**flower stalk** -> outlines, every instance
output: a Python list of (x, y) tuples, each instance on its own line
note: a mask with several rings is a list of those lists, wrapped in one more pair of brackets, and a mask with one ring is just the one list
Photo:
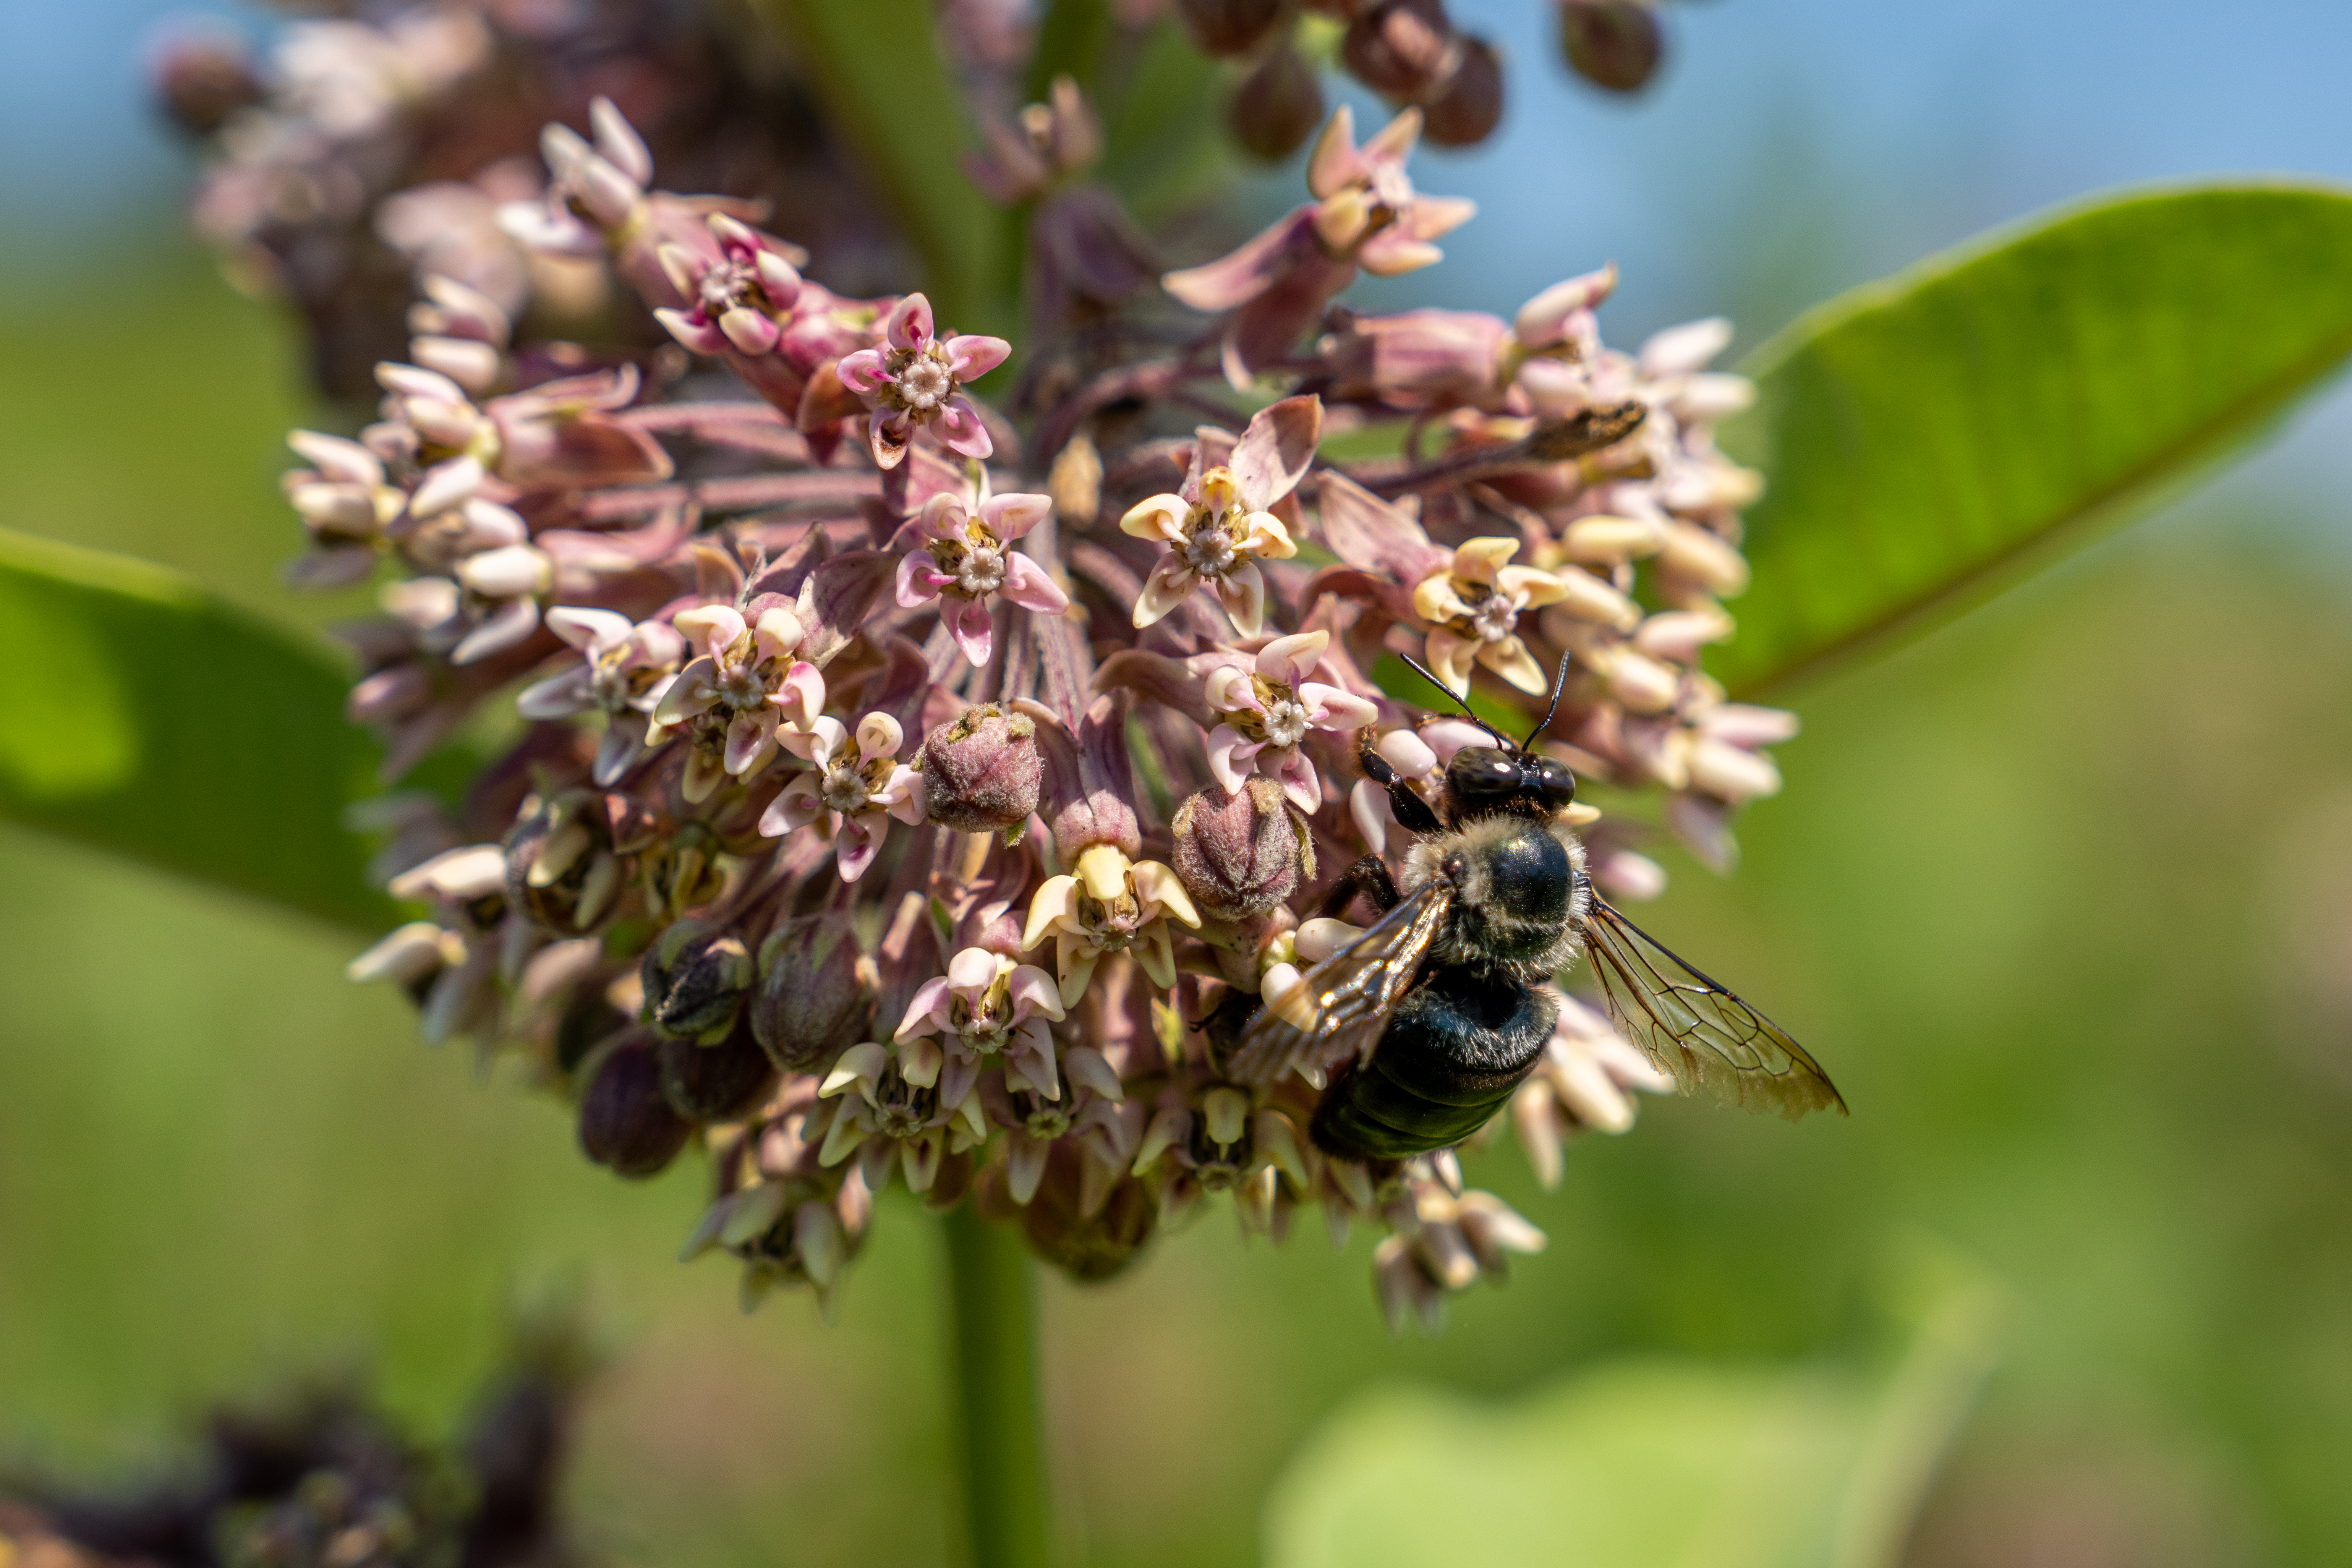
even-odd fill
[(943, 1221), (956, 1402), (954, 1417), (971, 1568), (1047, 1568), (1052, 1562), (1052, 1515), (1041, 1396), (1036, 1268), (1015, 1231), (985, 1223), (967, 1206), (950, 1213)]

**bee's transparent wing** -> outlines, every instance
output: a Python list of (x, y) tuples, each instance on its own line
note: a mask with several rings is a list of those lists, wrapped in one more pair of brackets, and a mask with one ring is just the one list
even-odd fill
[(1266, 1007), (1250, 1019), (1227, 1069), (1237, 1082), (1272, 1085), (1297, 1068), (1318, 1068), (1348, 1057), (1368, 1058), (1376, 1047), (1391, 1009), (1412, 981), (1445, 920), (1454, 892), (1451, 882), (1434, 878), (1403, 900), (1355, 941), (1306, 972), (1297, 1023)]
[(1640, 931), (1607, 903), (1594, 897), (1586, 933), (1586, 951), (1611, 1020), (1688, 1095), (1702, 1092), (1742, 1109), (1776, 1111), (1791, 1121), (1818, 1109), (1847, 1112), (1842, 1098), (1821, 1068), (1793, 1038), (1732, 992), (1698, 971)]

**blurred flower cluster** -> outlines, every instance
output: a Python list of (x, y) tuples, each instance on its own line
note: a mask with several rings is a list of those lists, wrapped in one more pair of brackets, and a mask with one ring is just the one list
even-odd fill
[(349, 1380), (310, 1384), (274, 1402), (215, 1408), (199, 1450), (147, 1484), (100, 1490), (48, 1474), (0, 1477), (0, 1563), (17, 1568), (556, 1568), (591, 1561), (562, 1521), (559, 1492), (592, 1358), (566, 1319), (523, 1324), (505, 1364), (479, 1395), (468, 1427), (448, 1445), (422, 1445)]
[[(1230, 1020), (1347, 940), (1316, 890), (1361, 855), (1402, 850), (1386, 795), (1357, 780), (1360, 744), (1425, 786), (1481, 729), (1413, 706), (1439, 700), (1402, 656), (1528, 730), (1563, 666), (1566, 684), (1538, 745), (1608, 792), (1610, 816), (1578, 806), (1596, 883), (1618, 900), (1654, 896), (1664, 874), (1642, 847), (1660, 833), (1725, 866), (1732, 810), (1780, 784), (1764, 748), (1793, 732), (1789, 715), (1730, 701), (1700, 668), (1746, 581), (1738, 518), (1759, 481), (1715, 450), (1712, 426), (1748, 401), (1748, 383), (1708, 369), (1729, 328), (1702, 321), (1621, 353), (1598, 331), (1613, 269), (1567, 278), (1507, 318), (1447, 310), (1359, 314), (1341, 300), (1354, 279), (1430, 267), (1473, 206), (1415, 188), (1415, 142), (1448, 113), (1443, 82), (1395, 88), (1403, 109), (1362, 139), (1345, 106), (1325, 121), (1306, 165), (1307, 200), (1227, 255), (1155, 276), (1152, 242), (1095, 173), (1103, 131), (1074, 82), (999, 114), (983, 89), (1021, 57), (1003, 7), (945, 5), (940, 31), (992, 128), (979, 184), (1024, 215), (1030, 258), (1022, 342), (957, 329), (923, 292), (863, 294), (819, 259), (846, 229), (821, 145), (762, 201), (672, 194), (628, 113), (602, 95), (539, 132), (543, 164), (500, 186), (480, 234), (514, 265), (499, 275), (420, 253), (404, 352), (373, 367), (378, 417), (353, 437), (298, 431), (285, 492), (309, 533), (298, 584), (375, 587), (383, 613), (347, 630), (362, 666), (349, 713), (384, 735), (388, 782), (436, 753), (476, 758), (461, 804), (398, 790), (368, 807), (388, 889), (422, 910), (352, 965), (410, 991), (429, 1040), (472, 1037), (572, 1097), (589, 1158), (627, 1177), (658, 1173), (691, 1147), (710, 1163), (712, 1195), (687, 1249), (738, 1259), (748, 1298), (790, 1283), (830, 1302), (893, 1182), (937, 1209), (969, 1204), (1079, 1278), (1116, 1274), (1160, 1230), (1227, 1200), (1246, 1229), (1283, 1237), (1301, 1206), (1381, 1234), (1374, 1273), (1392, 1320), (1423, 1316), (1543, 1238), (1496, 1197), (1465, 1188), (1454, 1152), (1368, 1164), (1316, 1146), (1319, 1079), (1246, 1089), (1225, 1076)], [(1559, 1029), (1507, 1118), (1548, 1183), (1570, 1135), (1632, 1124), (1632, 1093), (1670, 1085), (1592, 1011), (1564, 997)], [(414, 8), (356, 23), (383, 47), (441, 28), (449, 81), (520, 46), (514, 16)], [(576, 316), (548, 287), (625, 300), (667, 342), (541, 334)], [(1258, 48), (1287, 10), (1188, 4), (1184, 23), (1220, 47)], [(1392, 53), (1416, 17), (1467, 58), (1434, 5), (1349, 8)], [(319, 129), (316, 100), (281, 59), (278, 81), (242, 115)], [(338, 158), (408, 147), (414, 123), (397, 114), (342, 132)], [(377, 183), (338, 222), (379, 229), (402, 199)], [(442, 90), (404, 54), (403, 113)], [(238, 153), (211, 181), (260, 177)]]

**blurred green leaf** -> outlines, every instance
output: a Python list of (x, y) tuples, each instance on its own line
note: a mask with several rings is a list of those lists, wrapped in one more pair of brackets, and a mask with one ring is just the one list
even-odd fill
[(1748, 693), (1791, 680), (1967, 606), (2104, 525), (2142, 510), (2214, 461), (2273, 428), (2283, 412), (2330, 377), (2352, 349), (2352, 195), (2337, 189), (2278, 183), (2219, 185), (2114, 197), (2026, 221), (1824, 304), (1763, 345), (1743, 368), (1759, 379), (1759, 406), (1726, 431), (1726, 447), (1770, 476), (1768, 494), (1747, 516), (1747, 547), (1758, 588), (1738, 605), (1739, 633), (1713, 666), (1733, 689)]
[(2006, 1298), (1996, 1284), (1932, 1258), (1948, 1276), (1900, 1359), (1875, 1379), (1826, 1366), (1740, 1366), (1688, 1359), (1629, 1359), (1584, 1371), (1506, 1405), (1432, 1391), (1377, 1391), (1341, 1407), (1297, 1453), (1269, 1497), (1265, 1532), (1268, 1568), (1357, 1568), (1475, 1563), (1485, 1568), (1893, 1568), (1930, 1477), (1990, 1368)]
[(1013, 328), (1013, 264), (1005, 253), (1006, 225), (961, 170), (960, 160), (971, 140), (960, 107), (964, 96), (949, 76), (934, 42), (931, 6), (923, 0), (754, 0), (756, 11), (783, 36), (831, 124), (854, 151), (923, 265), (924, 284), (945, 331), (1006, 332)]
[(266, 624), (164, 567), (0, 530), (0, 815), (352, 926), (373, 930), (397, 918), (397, 907), (365, 885), (363, 846), (340, 821), (345, 803), (373, 789), (374, 743), (341, 715), (348, 677), (331, 650)]

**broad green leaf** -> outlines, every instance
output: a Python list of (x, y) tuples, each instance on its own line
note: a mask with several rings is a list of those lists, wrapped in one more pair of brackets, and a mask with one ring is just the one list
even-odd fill
[(963, 174), (960, 160), (971, 140), (961, 110), (964, 96), (947, 71), (935, 45), (929, 0), (755, 0), (755, 8), (781, 35), (798, 60), (831, 125), (844, 137), (922, 261), (926, 288), (944, 329), (1002, 332), (1013, 328), (1013, 260), (1007, 253), (1008, 225)]
[(2314, 185), (2245, 183), (2124, 195), (2036, 217), (1842, 297), (1801, 318), (1742, 366), (1759, 381), (1759, 406), (1725, 432), (1727, 450), (1766, 471), (1770, 486), (1746, 522), (1755, 587), (1737, 605), (1740, 630), (1710, 666), (1742, 693), (1780, 685), (1966, 607), (2092, 533), (2148, 506), (2229, 452), (2274, 427), (2283, 412), (2329, 378), (2352, 350), (2352, 192)]
[(345, 804), (373, 790), (374, 743), (341, 715), (348, 677), (331, 650), (267, 625), (165, 568), (0, 529), (0, 816), (366, 930), (396, 919), (397, 908), (365, 884), (363, 846), (341, 822)]
[(1671, 1358), (1625, 1360), (1591, 1368), (1510, 1404), (1490, 1404), (1435, 1391), (1376, 1391), (1342, 1407), (1304, 1444), (1276, 1484), (1265, 1518), (1268, 1568), (1416, 1568), (1454, 1563), (1507, 1568), (1892, 1568), (1936, 1465), (1989, 1368), (2004, 1299), (1981, 1279), (1948, 1290), (1924, 1318), (1906, 1355), (1877, 1379), (1827, 1366), (1736, 1366)]

